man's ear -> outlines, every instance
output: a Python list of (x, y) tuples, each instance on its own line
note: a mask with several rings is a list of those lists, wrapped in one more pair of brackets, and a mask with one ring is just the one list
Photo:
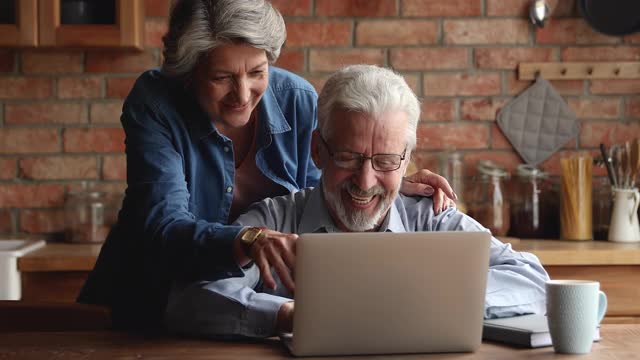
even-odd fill
[(323, 157), (321, 155), (323, 145), (320, 137), (320, 133), (318, 129), (317, 129), (312, 132), (311, 147), (311, 157), (315, 164), (319, 169), (323, 169), (324, 165)]

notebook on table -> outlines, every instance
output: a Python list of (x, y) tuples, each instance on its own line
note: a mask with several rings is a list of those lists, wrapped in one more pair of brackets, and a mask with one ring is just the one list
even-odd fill
[[(551, 336), (549, 330), (546, 315), (532, 314), (505, 318), (489, 319), (484, 321), (483, 332), (483, 340), (495, 341), (518, 346), (523, 347), (535, 348), (539, 347), (552, 346)], [(594, 341), (600, 341), (599, 325), (594, 334)]]
[(282, 337), (292, 354), (299, 356), (451, 352), (473, 352), (481, 343), (486, 283), (489, 260), (490, 234), (483, 232), (432, 232), (398, 233), (385, 232), (381, 233), (356, 233), (304, 234), (297, 240), (295, 279), (296, 283), (293, 333)]

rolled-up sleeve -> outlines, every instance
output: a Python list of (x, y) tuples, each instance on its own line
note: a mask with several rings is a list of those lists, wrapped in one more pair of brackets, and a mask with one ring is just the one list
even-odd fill
[[(210, 282), (203, 281), (182, 286), (176, 285), (172, 289), (165, 316), (166, 327), (173, 332), (217, 338), (241, 337), (258, 338), (268, 337), (276, 335), (277, 315), (281, 305), (292, 300), (292, 295), (281, 282), (279, 276), (272, 270), (272, 275), (276, 282), (276, 290), (264, 288), (260, 280), (260, 272), (256, 265), (252, 265), (246, 269), (242, 269), (244, 276), (228, 278)], [(279, 231), (291, 232), (295, 223), (296, 206), (304, 197), (302, 192), (283, 197), (269, 198), (252, 205), (249, 211), (239, 217), (234, 224), (238, 226), (262, 226)]]
[(487, 281), (487, 288), (485, 302), (485, 318), (505, 317), (531, 313), (545, 313), (545, 282), (550, 278), (535, 255), (524, 252), (517, 252), (512, 249), (510, 244), (504, 244), (493, 237), (490, 252), (490, 263)]
[(165, 315), (165, 324), (170, 331), (188, 335), (195, 335), (213, 338), (231, 338), (238, 337), (261, 338), (274, 336), (276, 332), (277, 313), (282, 304), (291, 301), (291, 296), (280, 282), (276, 274), (274, 274), (277, 284), (277, 290), (265, 292), (261, 289), (259, 269), (254, 265), (244, 271), (244, 276), (224, 279), (211, 282), (204, 282), (192, 283), (181, 289), (174, 289), (171, 294)]
[[(492, 236), (490, 252), (490, 261), (487, 282), (487, 286), (485, 302), (485, 318), (505, 317), (533, 313), (544, 313), (546, 299), (545, 282), (550, 278), (537, 257), (530, 253), (514, 251), (510, 244), (503, 243)], [(437, 216), (433, 216), (430, 223), (432, 231), (490, 231), (474, 219), (458, 211), (454, 208), (450, 208)]]

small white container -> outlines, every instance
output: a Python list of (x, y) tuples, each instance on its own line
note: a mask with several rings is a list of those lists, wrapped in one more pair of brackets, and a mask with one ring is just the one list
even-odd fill
[(21, 279), (17, 264), (17, 259), (22, 256), (45, 245), (45, 240), (10, 239), (0, 240), (0, 300), (21, 300)]
[(612, 189), (614, 196), (613, 208), (608, 236), (608, 241), (623, 242), (640, 242), (640, 228), (637, 211), (640, 204), (640, 193), (638, 188), (614, 188)]

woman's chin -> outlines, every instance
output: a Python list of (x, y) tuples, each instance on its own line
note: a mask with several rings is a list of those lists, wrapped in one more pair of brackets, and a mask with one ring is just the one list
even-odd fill
[(251, 111), (235, 112), (231, 111), (227, 111), (222, 113), (220, 118), (222, 123), (225, 127), (234, 128), (240, 128), (246, 126), (250, 122), (251, 116)]

